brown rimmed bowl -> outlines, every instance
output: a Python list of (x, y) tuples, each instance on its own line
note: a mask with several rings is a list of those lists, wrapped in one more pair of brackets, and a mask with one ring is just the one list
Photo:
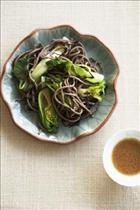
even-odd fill
[[(117, 102), (117, 96), (115, 87), (117, 79), (119, 72), (119, 68), (117, 63), (113, 55), (109, 49), (97, 38), (91, 35), (81, 34), (72, 27), (68, 25), (62, 25), (47, 29), (38, 29), (34, 31), (27, 36), (18, 44), (9, 57), (4, 65), (2, 74), (1, 79), (1, 91), (2, 97), (4, 101), (8, 107), (12, 118), (15, 124), (20, 128), (37, 139), (49, 142), (57, 143), (62, 144), (66, 144), (74, 141), (82, 137), (87, 136), (93, 134), (99, 130), (107, 121), (113, 112)], [(107, 85), (106, 95), (100, 105), (93, 118), (88, 118), (80, 122), (80, 124), (72, 127), (65, 127), (61, 124), (58, 131), (56, 134), (50, 134), (42, 130), (38, 126), (38, 116), (34, 113), (30, 111), (28, 113), (24, 108), (22, 102), (16, 100), (20, 98), (20, 96), (17, 89), (16, 89), (12, 75), (12, 64), (15, 58), (19, 55), (32, 48), (33, 48), (34, 44), (42, 43), (45, 47), (52, 39), (62, 38), (64, 36), (82, 42), (86, 49), (88, 56), (94, 58), (102, 64), (103, 71)]]

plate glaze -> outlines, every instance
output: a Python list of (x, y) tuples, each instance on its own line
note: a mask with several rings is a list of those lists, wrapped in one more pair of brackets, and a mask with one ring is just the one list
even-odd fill
[[(50, 142), (59, 143), (64, 144), (72, 142), (80, 138), (94, 133), (98, 131), (106, 122), (109, 118), (115, 107), (117, 102), (117, 97), (115, 87), (116, 82), (119, 72), (119, 68), (117, 63), (112, 53), (100, 40), (95, 37), (91, 35), (85, 35), (81, 34), (72, 27), (68, 25), (59, 26), (47, 29), (38, 29), (34, 31), (22, 40), (17, 46), (11, 54), (4, 66), (3, 71), (1, 78), (1, 91), (4, 102), (6, 102), (10, 112), (13, 120), (16, 125), (29, 134), (38, 139)], [(95, 114), (93, 118), (88, 118), (81, 121), (78, 125), (71, 127), (65, 127), (61, 124), (57, 133), (55, 134), (49, 134), (43, 131), (38, 128), (38, 116), (34, 113), (30, 111), (28, 112), (24, 110), (22, 103), (17, 101), (20, 97), (19, 93), (15, 86), (12, 75), (12, 63), (15, 58), (20, 54), (32, 48), (34, 44), (41, 43), (45, 46), (53, 39), (63, 38), (63, 36), (77, 40), (82, 42), (86, 49), (88, 56), (94, 58), (101, 63), (106, 82), (107, 82), (107, 89), (106, 94), (103, 100), (100, 104), (98, 109)]]

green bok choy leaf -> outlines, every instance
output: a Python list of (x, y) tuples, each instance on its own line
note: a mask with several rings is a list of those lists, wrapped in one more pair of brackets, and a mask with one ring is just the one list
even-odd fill
[(13, 69), (13, 73), (17, 80), (19, 84), (18, 87), (20, 91), (22, 91), (26, 92), (32, 88), (33, 86), (33, 84), (32, 84), (30, 80), (29, 82), (28, 71), (27, 67), (28, 63), (29, 55), (25, 54), (22, 55), (24, 56), (20, 56), (22, 57), (16, 59), (14, 63)]
[(45, 88), (43, 89), (39, 92), (38, 99), (39, 111), (41, 120), (43, 127), (47, 129), (48, 132), (52, 133), (56, 132), (59, 124), (57, 113), (55, 111), (52, 104), (51, 99), (50, 93), (48, 89), (49, 88)]
[(92, 98), (99, 100), (97, 101), (101, 102), (105, 93), (105, 82), (104, 80), (102, 81), (97, 83), (88, 87), (89, 88), (81, 88), (78, 90), (78, 94), (83, 97), (89, 96), (94, 97)]

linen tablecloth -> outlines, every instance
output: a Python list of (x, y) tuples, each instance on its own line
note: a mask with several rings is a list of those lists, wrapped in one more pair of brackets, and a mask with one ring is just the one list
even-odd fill
[(39, 1), (2, 1), (1, 16), (1, 32), (1, 53), (2, 65), (17, 43), (25, 36), (33, 30), (37, 28), (45, 28), (63, 24), (69, 24), (76, 28), (79, 32), (84, 33), (92, 34), (96, 36), (110, 48), (114, 54), (120, 66), (120, 75), (117, 82), (118, 104), (112, 116), (102, 129), (97, 133), (69, 145), (56, 145), (38, 141), (28, 135), (14, 125), (7, 108), (2, 101), (1, 104), (1, 182), (1, 210), (115, 210), (136, 210), (140, 209), (140, 190), (138, 187), (130, 188), (121, 186), (113, 182), (106, 174), (103, 168), (102, 157), (104, 145), (112, 134), (122, 128), (140, 128), (139, 109), (139, 92), (139, 64), (138, 60), (139, 54), (139, 38), (138, 34), (139, 18), (139, 1), (96, 1), (92, 2), (84, 1), (53, 2)]

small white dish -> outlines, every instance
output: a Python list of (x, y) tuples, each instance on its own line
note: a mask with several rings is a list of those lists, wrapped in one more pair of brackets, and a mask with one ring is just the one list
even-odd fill
[(125, 130), (121, 130), (114, 134), (107, 142), (104, 148), (103, 157), (103, 162), (104, 168), (107, 173), (112, 180), (121, 185), (126, 186), (139, 186), (140, 184), (140, 173), (133, 175), (126, 175), (119, 172), (115, 167), (112, 161), (112, 152), (116, 144), (122, 140), (126, 138), (134, 138), (140, 140), (140, 131), (132, 129), (123, 129)]

